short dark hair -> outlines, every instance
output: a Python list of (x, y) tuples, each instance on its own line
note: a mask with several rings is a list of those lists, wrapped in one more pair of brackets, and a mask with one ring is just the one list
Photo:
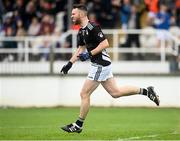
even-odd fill
[(83, 11), (88, 12), (87, 7), (85, 5), (81, 4), (74, 4), (73, 7), (74, 10), (76, 8)]

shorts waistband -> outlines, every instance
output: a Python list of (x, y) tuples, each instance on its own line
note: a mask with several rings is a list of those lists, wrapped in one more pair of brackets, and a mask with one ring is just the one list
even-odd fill
[(95, 63), (91, 63), (91, 66), (100, 67), (107, 67), (111, 65), (111, 64), (107, 66), (105, 66)]
[(105, 67), (96, 63), (91, 63), (92, 66), (99, 67)]

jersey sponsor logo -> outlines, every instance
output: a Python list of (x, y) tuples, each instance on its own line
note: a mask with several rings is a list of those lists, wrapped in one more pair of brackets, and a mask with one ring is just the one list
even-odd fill
[(82, 30), (82, 35), (84, 36), (89, 34), (88, 31), (89, 30)]

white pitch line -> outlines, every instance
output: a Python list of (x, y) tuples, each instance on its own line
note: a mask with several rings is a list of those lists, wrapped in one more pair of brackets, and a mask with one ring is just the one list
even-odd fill
[(149, 138), (154, 138), (160, 135), (156, 134), (154, 134), (154, 135), (140, 136), (136, 136), (122, 139), (118, 139), (118, 141), (129, 140), (135, 140), (151, 137)]
[[(153, 138), (157, 137), (161, 135), (164, 135), (162, 134), (151, 134), (153, 135), (140, 136), (136, 136), (127, 138), (123, 138), (123, 139), (120, 138), (116, 141), (120, 141), (131, 140), (137, 140), (145, 138)], [(176, 131), (175, 131), (171, 133), (163, 133), (167, 135), (167, 134), (171, 135), (175, 135), (176, 133), (176, 135), (179, 134), (180, 134), (180, 131), (179, 133)]]

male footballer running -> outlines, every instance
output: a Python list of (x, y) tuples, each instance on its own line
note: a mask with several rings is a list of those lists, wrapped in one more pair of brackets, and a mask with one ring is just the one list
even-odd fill
[(72, 20), (75, 25), (80, 25), (81, 27), (78, 33), (78, 47), (76, 51), (67, 64), (62, 67), (61, 72), (67, 74), (70, 69), (74, 63), (78, 60), (85, 61), (90, 59), (91, 65), (87, 78), (85, 81), (80, 93), (81, 99), (80, 113), (78, 118), (75, 122), (62, 127), (60, 128), (63, 130), (70, 133), (76, 132), (79, 133), (82, 131), (84, 122), (88, 113), (90, 106), (90, 97), (93, 91), (101, 84), (108, 93), (114, 98), (118, 98), (124, 96), (134, 95), (138, 94), (147, 96), (151, 100), (158, 106), (160, 102), (158, 96), (155, 92), (153, 87), (151, 85), (147, 88), (141, 88), (133, 86), (125, 86), (119, 87), (116, 82), (113, 76), (111, 66), (111, 62), (110, 57), (106, 51), (109, 46), (109, 44), (99, 25), (97, 25), (89, 21), (88, 16), (87, 17), (88, 12), (86, 6), (80, 4), (78, 5), (74, 5), (72, 10), (72, 14), (71, 16)]

